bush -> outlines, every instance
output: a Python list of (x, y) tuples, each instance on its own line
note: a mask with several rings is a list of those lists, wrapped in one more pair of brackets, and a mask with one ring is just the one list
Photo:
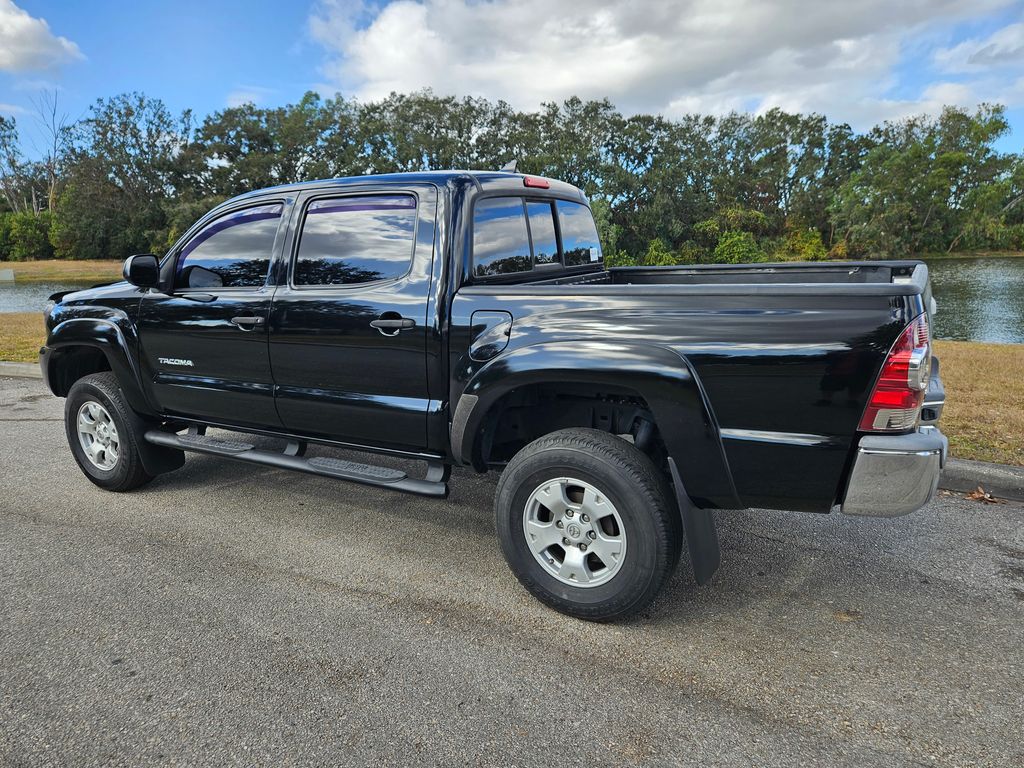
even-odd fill
[(10, 259), (11, 243), (11, 233), (13, 213), (0, 213), (0, 261), (6, 261)]
[(604, 262), (607, 267), (626, 267), (638, 265), (638, 260), (633, 256), (624, 251), (610, 251), (604, 253)]
[(745, 231), (755, 234), (764, 234), (768, 229), (770, 223), (766, 215), (759, 211), (744, 208), (738, 205), (732, 205), (720, 210), (716, 216), (721, 230)]
[(741, 263), (762, 262), (768, 259), (750, 232), (730, 230), (722, 233), (714, 250), (713, 258), (716, 263)]
[(1012, 250), (1020, 251), (1024, 250), (1024, 223), (1012, 225), (1008, 227), (1006, 236), (1007, 242), (1007, 247)]
[(10, 215), (9, 244), (9, 260), (14, 261), (22, 261), (53, 258), (54, 253), (53, 248), (49, 240), (49, 233), (51, 225), (51, 214), (47, 211), (36, 213), (25, 211)]
[(787, 227), (787, 231), (778, 250), (774, 254), (778, 259), (797, 261), (822, 261), (828, 256), (819, 232), (816, 228), (810, 227), (791, 226)]
[(721, 232), (717, 219), (708, 219), (698, 222), (693, 226), (693, 230), (695, 238), (702, 243), (708, 246), (714, 246), (718, 242)]
[(668, 245), (661, 238), (656, 238), (650, 242), (646, 253), (639, 258), (639, 263), (644, 266), (672, 266), (677, 264), (677, 258), (670, 249)]
[(835, 243), (829, 251), (827, 255), (828, 259), (843, 261), (849, 259), (849, 255), (847, 245), (843, 239)]
[(699, 245), (699, 244), (691, 239), (682, 243), (679, 249), (679, 257), (677, 263), (682, 264), (694, 264), (706, 261), (708, 254), (708, 250)]

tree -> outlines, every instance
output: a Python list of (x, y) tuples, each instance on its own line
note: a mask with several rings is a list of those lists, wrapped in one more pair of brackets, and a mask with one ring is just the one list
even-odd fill
[(148, 250), (161, 239), (166, 223), (166, 203), (180, 192), (176, 185), (183, 176), (182, 163), (190, 157), (191, 113), (186, 111), (178, 119), (172, 116), (161, 101), (135, 92), (97, 101), (90, 110), (90, 115), (75, 126), (64, 172), (65, 186), (59, 196), (51, 236), (57, 255), (63, 258), (123, 258), (132, 253)]
[(713, 255), (715, 263), (742, 263), (767, 261), (767, 258), (752, 234), (744, 231), (731, 230), (721, 233)]
[(758, 115), (622, 115), (609, 101), (572, 98), (531, 111), (473, 97), (441, 96), (426, 90), (361, 102), (338, 95), (326, 100), (311, 91), (294, 104), (268, 108), (245, 104), (208, 114), (196, 129), (190, 111), (173, 117), (160, 100), (133, 93), (98, 100), (85, 119), (68, 126), (53, 97), (43, 96), (37, 106), (47, 139), (43, 150), (25, 158), (14, 119), (0, 118), (0, 210), (51, 212), (50, 237), (59, 255), (70, 258), (121, 257), (137, 250), (164, 250), (209, 207), (230, 196), (258, 188), (316, 178), (448, 168), (496, 169), (515, 158), (523, 172), (553, 176), (580, 186), (590, 199), (609, 263), (687, 263), (719, 258), (821, 258), (824, 250), (836, 257), (891, 256), (945, 250), (1022, 247), (1024, 236), (1024, 173), (1020, 154), (1000, 153), (995, 146), (1008, 129), (1003, 107), (990, 105), (886, 122), (863, 134), (818, 114), (797, 114), (774, 109)]

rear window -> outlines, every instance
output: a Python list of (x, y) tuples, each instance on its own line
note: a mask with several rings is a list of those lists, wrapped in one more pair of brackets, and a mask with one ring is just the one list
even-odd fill
[(302, 286), (321, 285), (351, 285), (401, 277), (408, 272), (412, 259), (416, 218), (416, 199), (410, 195), (364, 195), (312, 201), (307, 210), (300, 237), (294, 272), (294, 284)]
[(599, 264), (602, 258), (592, 214), (587, 206), (569, 201), (532, 200), (520, 197), (484, 198), (477, 203), (474, 214), (473, 245), (473, 274), (477, 277), (488, 277), (528, 272), (537, 267), (552, 265), (575, 267)]
[(532, 241), (534, 260), (536, 264), (547, 264), (559, 262), (558, 247), (551, 202), (547, 201), (542, 202), (528, 201), (526, 204)]
[(602, 263), (603, 257), (598, 235), (591, 211), (584, 205), (570, 201), (558, 200), (556, 203), (561, 231), (564, 265), (570, 267)]

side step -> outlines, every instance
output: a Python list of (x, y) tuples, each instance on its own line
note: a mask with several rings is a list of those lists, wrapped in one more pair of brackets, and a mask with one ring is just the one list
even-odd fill
[(304, 458), (305, 443), (290, 442), (282, 453), (258, 449), (252, 444), (240, 441), (205, 436), (194, 431), (181, 435), (153, 429), (144, 434), (146, 442), (169, 448), (221, 456), (246, 462), (302, 472), (410, 493), (435, 497), (447, 497), (450, 466), (437, 462), (429, 462), (426, 475), (423, 479), (412, 478), (400, 470), (329, 457)]

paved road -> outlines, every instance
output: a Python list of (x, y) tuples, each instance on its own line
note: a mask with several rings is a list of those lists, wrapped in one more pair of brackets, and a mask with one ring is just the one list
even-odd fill
[(720, 515), (725, 564), (710, 587), (696, 588), (684, 565), (654, 608), (624, 626), (591, 625), (562, 617), (534, 602), (507, 572), (494, 536), (490, 506), (494, 481), (457, 472), (448, 501), (431, 501), (205, 457), (191, 457), (185, 468), (127, 496), (102, 493), (81, 477), (64, 443), (60, 402), (46, 395), (39, 381), (0, 380), (0, 765), (561, 765), (1024, 765), (1024, 508), (943, 497), (915, 516), (889, 522), (756, 511)]

